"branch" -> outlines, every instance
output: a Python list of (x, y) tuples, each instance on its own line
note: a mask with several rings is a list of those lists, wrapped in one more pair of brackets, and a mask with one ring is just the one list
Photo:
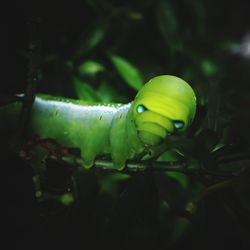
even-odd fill
[(23, 104), (20, 116), (20, 128), (18, 132), (18, 137), (22, 140), (26, 131), (27, 125), (26, 127), (30, 114), (31, 108), (35, 98), (36, 91), (36, 87), (39, 80), (40, 68), (40, 32), (39, 28), (40, 24), (39, 9), (39, 4), (38, 6), (39, 1), (34, 1), (30, 6), (29, 14), (29, 18), (27, 22), (29, 39), (28, 44), (28, 57), (29, 61), (28, 65), (27, 86), (24, 96), (23, 101), (22, 99)]
[[(172, 171), (186, 173), (190, 171), (190, 169), (187, 169), (187, 163), (185, 162), (163, 162), (143, 161), (128, 161), (125, 167), (124, 171), (140, 172), (145, 170), (148, 169), (160, 171)], [(102, 160), (96, 160), (94, 166), (98, 168), (109, 169), (116, 169), (113, 164), (114, 163)]]
[[(207, 175), (218, 178), (231, 178), (244, 176), (247, 170), (244, 166), (238, 170), (230, 173), (226, 171), (217, 171), (209, 170), (203, 167), (201, 163), (196, 162), (180, 161), (157, 161), (147, 160), (143, 161), (139, 160), (137, 161), (128, 161), (125, 166), (125, 168), (121, 171), (128, 172), (142, 172), (149, 169), (153, 171), (172, 172), (177, 172), (189, 175), (199, 174), (200, 175)], [(117, 171), (117, 168), (113, 164), (112, 160), (96, 160), (94, 163), (94, 167), (106, 170), (112, 170)], [(78, 157), (71, 155), (66, 155), (61, 158), (61, 160), (72, 165), (80, 167), (84, 166), (83, 161), (80, 157)], [(50, 156), (54, 159), (59, 159), (55, 156)]]
[[(172, 162), (158, 161), (160, 162), (146, 160), (144, 161), (128, 161), (125, 166), (125, 168), (121, 171), (128, 172), (142, 172), (148, 169), (150, 169), (154, 171), (172, 171), (176, 172), (185, 173), (186, 174), (191, 173), (198, 169), (197, 166), (192, 165), (188, 166), (187, 162), (181, 161), (183, 162), (177, 161)], [(112, 161), (108, 160), (97, 160), (93, 163), (95, 168), (100, 168), (106, 170), (113, 170), (117, 171), (117, 169), (114, 165)], [(64, 162), (75, 165), (79, 167), (83, 167), (83, 161), (81, 158), (72, 156), (65, 156), (61, 158)], [(55, 160), (54, 156), (53, 157)]]
[(250, 176), (248, 172), (246, 175), (238, 176), (238, 178), (234, 178), (226, 180), (213, 184), (209, 186), (204, 190), (198, 194), (199, 195), (192, 200), (193, 201), (188, 202), (185, 209), (188, 214), (191, 215), (195, 214), (196, 211), (200, 202), (206, 198), (208, 196), (214, 193), (228, 188), (237, 186), (242, 185), (246, 183), (249, 183), (249, 178)]

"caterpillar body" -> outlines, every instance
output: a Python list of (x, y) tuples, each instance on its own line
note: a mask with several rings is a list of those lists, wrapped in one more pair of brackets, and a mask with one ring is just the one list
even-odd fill
[[(79, 148), (84, 167), (88, 168), (93, 166), (95, 159), (102, 156), (109, 155), (115, 167), (120, 170), (124, 168), (127, 160), (143, 157), (150, 150), (156, 154), (158, 149), (165, 142), (167, 137), (176, 130), (181, 131), (185, 131), (192, 122), (194, 118), (196, 109), (196, 99), (195, 94), (190, 85), (183, 80), (175, 76), (167, 75), (162, 75), (154, 78), (147, 82), (137, 94), (134, 101), (127, 104), (116, 104), (88, 103), (77, 100), (72, 100), (59, 98), (46, 95), (37, 95), (33, 104), (29, 121), (29, 135), (37, 134), (42, 138), (50, 138), (55, 140), (67, 147)], [(10, 131), (16, 131), (18, 124), (18, 120), (22, 107), (22, 102), (17, 102), (1, 107), (0, 108), (0, 116), (2, 125)]]

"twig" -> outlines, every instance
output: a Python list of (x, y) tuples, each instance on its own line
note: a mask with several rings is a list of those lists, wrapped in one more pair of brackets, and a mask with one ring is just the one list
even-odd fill
[[(197, 167), (188, 167), (187, 162), (183, 162), (178, 161), (174, 162), (170, 162), (158, 161), (160, 162), (152, 161), (128, 161), (125, 166), (126, 167), (122, 170), (125, 172), (142, 172), (148, 169), (150, 169), (153, 171), (170, 171), (179, 172), (187, 174), (192, 172), (196, 169), (197, 171)], [(113, 170), (117, 171), (117, 169), (114, 165), (112, 161), (108, 160), (97, 160), (93, 163), (95, 168), (100, 168), (106, 170)], [(80, 157), (65, 156), (61, 159), (66, 162), (70, 164), (73, 164), (78, 166), (81, 167), (83, 166), (83, 161)]]
[(241, 160), (250, 160), (250, 152), (248, 151), (244, 152), (242, 152), (240, 153), (227, 155), (219, 158), (218, 161), (219, 164), (225, 163), (238, 161)]
[(25, 133), (27, 128), (27, 124), (30, 114), (31, 108), (35, 98), (36, 88), (37, 84), (39, 80), (40, 68), (40, 40), (39, 33), (40, 35), (39, 29), (40, 19), (38, 11), (39, 10), (38, 1), (35, 1), (32, 5), (32, 7), (30, 11), (30, 15), (29, 19), (27, 23), (29, 35), (28, 51), (29, 53), (28, 57), (29, 57), (28, 69), (27, 84), (27, 88), (25, 92), (23, 100), (23, 104), (20, 116), (20, 127), (18, 133), (18, 137), (22, 143), (23, 136)]
[(211, 185), (204, 190), (202, 192), (186, 205), (186, 212), (190, 214), (191, 215), (195, 213), (197, 209), (199, 203), (211, 194), (221, 190), (227, 189), (227, 188), (236, 186), (237, 185), (241, 185), (244, 183), (249, 182), (249, 175), (241, 175), (243, 176), (238, 176), (230, 179), (219, 182)]
[[(123, 170), (125, 172), (142, 172), (149, 169), (153, 171), (158, 171), (166, 172), (164, 171), (173, 172), (178, 172), (191, 175), (196, 174), (214, 176), (212, 177), (227, 178), (239, 177), (245, 174), (244, 167), (239, 171), (230, 173), (221, 171), (222, 172), (215, 171), (211, 171), (203, 167), (201, 163), (197, 163), (185, 161), (160, 161), (144, 160), (146, 161), (140, 160), (136, 161), (127, 161)], [(83, 167), (84, 165), (83, 159), (77, 156), (70, 154), (66, 155), (62, 155), (61, 159), (66, 163), (80, 167)], [(96, 159), (93, 167), (102, 169), (107, 170), (111, 170), (118, 171), (111, 160), (106, 160)], [(55, 159), (58, 157), (54, 155), (53, 158)]]
[[(127, 171), (137, 172), (144, 171), (150, 168), (151, 170), (164, 171), (170, 171), (185, 172), (185, 173), (189, 171), (187, 168), (187, 163), (185, 162), (162, 162), (142, 161), (129, 161), (126, 165), (124, 170)], [(111, 162), (101, 160), (97, 160), (96, 162), (95, 160), (95, 167), (106, 169), (116, 169), (113, 165), (113, 163)]]

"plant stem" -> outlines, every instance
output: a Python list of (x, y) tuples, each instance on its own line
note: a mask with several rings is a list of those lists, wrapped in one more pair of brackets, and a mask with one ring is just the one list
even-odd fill
[(40, 24), (39, 9), (39, 1), (35, 1), (30, 5), (29, 16), (27, 22), (29, 39), (28, 37), (28, 55), (29, 61), (28, 66), (27, 87), (24, 95), (23, 102), (22, 110), (20, 116), (20, 126), (17, 137), (21, 139), (21, 144), (26, 133), (27, 125), (30, 115), (31, 108), (35, 98), (36, 91), (36, 87), (38, 83), (39, 79), (40, 63), (40, 32), (39, 28)]

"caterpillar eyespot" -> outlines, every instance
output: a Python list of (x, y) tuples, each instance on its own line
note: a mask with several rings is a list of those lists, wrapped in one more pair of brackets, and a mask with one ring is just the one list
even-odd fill
[(180, 129), (184, 127), (184, 122), (179, 120), (177, 120), (173, 121), (173, 122), (175, 129)]
[(144, 105), (140, 104), (141, 105), (138, 105), (136, 109), (138, 113), (140, 113), (144, 112), (148, 110)]

